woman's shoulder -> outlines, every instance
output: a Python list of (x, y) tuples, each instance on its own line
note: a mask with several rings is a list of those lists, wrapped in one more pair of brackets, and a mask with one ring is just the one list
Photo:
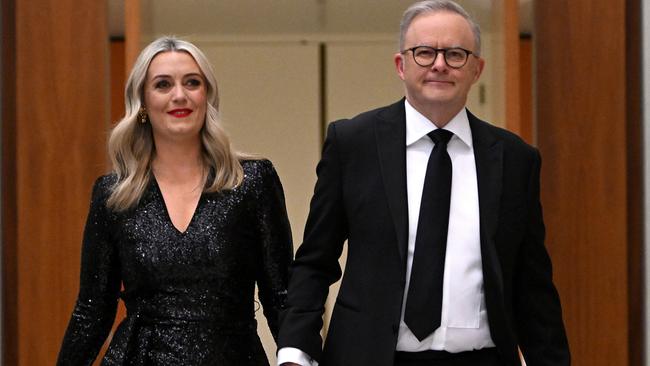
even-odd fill
[(273, 164), (270, 160), (263, 158), (258, 159), (250, 159), (242, 160), (241, 163), (244, 174), (244, 185), (250, 187), (254, 190), (260, 189), (265, 190), (272, 187), (281, 186), (280, 180)]
[(93, 186), (93, 198), (100, 198), (106, 200), (112, 192), (113, 188), (116, 183), (118, 179), (117, 175), (114, 173), (110, 173), (108, 174), (102, 175), (97, 178), (96, 179)]
[(263, 158), (257, 159), (245, 159), (240, 161), (245, 175), (249, 177), (253, 177), (262, 178), (269, 175), (275, 174), (275, 169), (272, 162), (270, 160)]
[(96, 188), (109, 189), (117, 182), (118, 178), (116, 173), (112, 172), (111, 173), (105, 174), (100, 176), (96, 178), (94, 185)]

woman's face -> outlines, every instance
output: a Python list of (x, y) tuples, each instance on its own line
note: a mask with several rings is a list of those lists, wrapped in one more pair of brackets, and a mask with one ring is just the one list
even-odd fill
[(207, 88), (205, 79), (197, 63), (189, 53), (169, 51), (157, 54), (152, 60), (147, 71), (144, 88), (144, 99), (145, 107), (151, 123), (155, 140), (179, 141), (199, 138), (200, 131), (204, 123), (207, 109)]

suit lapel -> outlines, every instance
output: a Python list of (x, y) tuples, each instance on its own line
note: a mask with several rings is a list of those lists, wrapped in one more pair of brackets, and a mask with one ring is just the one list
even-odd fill
[(498, 288), (502, 293), (503, 282), (499, 261), (493, 240), (498, 226), (498, 218), (502, 187), (503, 161), (503, 147), (501, 142), (495, 138), (489, 125), (485, 122), (480, 120), (468, 112), (474, 148), (477, 175), (479, 200), (481, 251), (482, 251), (484, 279), (486, 284), (486, 288)]
[[(489, 124), (480, 120), (468, 111), (470, 126), (472, 133), (477, 174), (479, 197), (480, 231), (481, 245), (484, 264), (484, 271), (488, 282), (495, 280), (498, 287), (502, 287), (502, 276), (496, 250), (491, 239), (495, 235), (498, 224), (498, 216), (502, 185), (503, 149), (501, 142), (494, 137)], [(389, 206), (398, 241), (398, 248), (402, 263), (406, 264), (406, 253), (408, 245), (408, 203), (406, 181), (406, 122), (404, 106), (404, 99), (379, 112), (375, 130), (382, 179), (385, 187)]]
[(408, 243), (408, 206), (406, 180), (406, 123), (404, 103), (404, 99), (379, 112), (375, 130), (380, 163), (381, 175), (386, 191), (389, 207), (397, 235), (398, 248), (402, 263), (406, 263), (406, 254)]

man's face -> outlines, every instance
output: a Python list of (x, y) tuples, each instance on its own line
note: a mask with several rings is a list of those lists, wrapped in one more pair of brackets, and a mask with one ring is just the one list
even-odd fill
[[(451, 68), (445, 62), (442, 51), (438, 54), (433, 65), (426, 67), (419, 66), (414, 60), (412, 50), (402, 54), (398, 53), (394, 57), (397, 71), (405, 86), (407, 99), (416, 109), (423, 111), (437, 107), (459, 110), (465, 106), (470, 87), (478, 80), (484, 65), (484, 60), (469, 54), (466, 65), (458, 69)], [(476, 51), (473, 33), (469, 24), (462, 16), (451, 12), (442, 11), (420, 14), (414, 19), (405, 33), (404, 42), (404, 50), (417, 46), (429, 46), (435, 48), (448, 48), (459, 47), (472, 51)]]

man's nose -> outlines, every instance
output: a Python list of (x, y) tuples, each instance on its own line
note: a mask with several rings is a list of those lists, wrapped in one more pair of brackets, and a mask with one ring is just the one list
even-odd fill
[(448, 66), (446, 64), (444, 51), (436, 51), (436, 56), (432, 65), (430, 66), (432, 70), (441, 71), (446, 70)]

